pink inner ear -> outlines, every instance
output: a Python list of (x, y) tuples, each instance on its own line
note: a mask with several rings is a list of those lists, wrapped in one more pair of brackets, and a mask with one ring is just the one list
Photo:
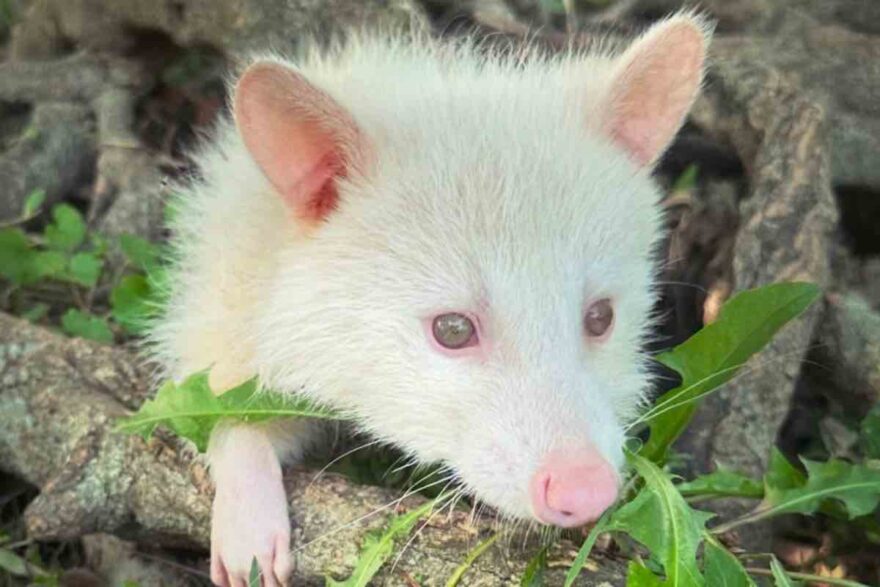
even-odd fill
[(291, 69), (275, 63), (258, 63), (247, 70), (237, 84), (234, 102), (234, 114), (240, 132), (248, 150), (287, 205), (303, 220), (314, 221), (323, 219), (335, 208), (338, 196), (334, 180), (345, 174), (345, 142), (356, 135), (355, 126), (349, 115), (331, 98)]
[(629, 152), (640, 165), (648, 166), (659, 158), (680, 127), (698, 92), (702, 79), (706, 45), (706, 36), (700, 24), (691, 18), (680, 17), (658, 24), (621, 56), (621, 64), (612, 84), (607, 105), (608, 117), (604, 126), (609, 135)]

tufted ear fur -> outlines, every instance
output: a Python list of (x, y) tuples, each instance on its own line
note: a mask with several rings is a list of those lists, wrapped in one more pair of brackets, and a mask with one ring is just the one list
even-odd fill
[(606, 100), (602, 108), (602, 129), (641, 166), (651, 166), (659, 159), (681, 126), (699, 91), (703, 78), (707, 47), (711, 33), (710, 28), (701, 18), (688, 14), (680, 14), (654, 25), (628, 48), (617, 60)]
[(293, 69), (272, 62), (259, 62), (249, 67), (238, 81), (234, 92), (233, 111), (238, 129), (249, 152), (283, 200), (298, 218), (306, 222), (315, 222), (325, 219), (335, 208), (338, 198), (336, 180), (346, 174), (353, 153), (360, 145), (360, 134), (350, 114), (328, 95), (313, 85)]

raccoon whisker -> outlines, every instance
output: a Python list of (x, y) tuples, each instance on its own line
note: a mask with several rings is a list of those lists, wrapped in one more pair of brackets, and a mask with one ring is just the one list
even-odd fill
[[(443, 509), (449, 500), (449, 496), (443, 493), (447, 486), (455, 480), (453, 478), (441, 491), (441, 495), (435, 501), (430, 513), (425, 521), (420, 524), (418, 530), (410, 537), (399, 551), (390, 567), (389, 573), (393, 573), (397, 565), (409, 547), (421, 534), (434, 518), (441, 513)], [(438, 507), (438, 503), (442, 500), (447, 502)]]
[(705, 294), (709, 293), (707, 289), (697, 284), (687, 282), (677, 281), (673, 281), (659, 280), (654, 283), (658, 286), (679, 286), (692, 288)]
[[(403, 455), (399, 457), (391, 464), (382, 477), (384, 479), (388, 477), (388, 475), (392, 475), (409, 467), (412, 467), (418, 465), (418, 460), (415, 456), (407, 455)], [(403, 464), (395, 467), (397, 463), (405, 459), (407, 460)]]
[(313, 539), (306, 543), (302, 544), (291, 550), (292, 554), (298, 552), (343, 530), (356, 525), (387, 509), (395, 507), (409, 497), (421, 491), (448, 481), (454, 477), (450, 476), (439, 479), (421, 486), (412, 488), (399, 497), (355, 519), (336, 527)]
[(376, 439), (360, 445), (345, 452), (334, 458), (317, 472), (305, 489), (306, 493), (312, 485), (333, 465), (348, 456), (358, 451), (381, 443), (381, 440)]

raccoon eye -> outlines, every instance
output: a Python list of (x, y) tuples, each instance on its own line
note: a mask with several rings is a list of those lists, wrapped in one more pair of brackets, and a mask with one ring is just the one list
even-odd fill
[(438, 344), (445, 348), (454, 350), (464, 348), (476, 344), (476, 329), (472, 320), (465, 315), (458, 313), (448, 313), (437, 316), (433, 321), (432, 328), (432, 333)]
[(584, 329), (588, 337), (601, 337), (609, 330), (613, 322), (614, 312), (610, 299), (601, 299), (591, 304), (587, 310), (584, 319)]

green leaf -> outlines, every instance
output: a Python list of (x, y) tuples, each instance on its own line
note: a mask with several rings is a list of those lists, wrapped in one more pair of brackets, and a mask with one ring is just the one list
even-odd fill
[(712, 528), (712, 533), (720, 534), (745, 524), (788, 513), (813, 514), (819, 511), (850, 519), (872, 513), (880, 503), (880, 468), (867, 464), (853, 464), (837, 459), (822, 463), (801, 458), (807, 471), (806, 479), (783, 458), (778, 452), (774, 452), (773, 459), (765, 477), (765, 496), (761, 503), (751, 512), (739, 518)]
[(630, 561), (628, 567), (627, 580), (626, 587), (661, 587), (665, 584), (661, 578), (656, 575), (647, 567), (636, 561)]
[(162, 256), (162, 250), (160, 246), (135, 235), (124, 234), (120, 236), (120, 245), (124, 254), (132, 264), (147, 273), (149, 273), (159, 267)]
[(614, 510), (608, 510), (600, 518), (593, 527), (586, 538), (568, 571), (565, 578), (564, 587), (571, 587), (585, 565), (591, 551), (599, 535), (603, 532), (607, 530), (608, 521), (612, 515)]
[(566, 12), (563, 0), (539, 0), (539, 4), (544, 11), (553, 14), (563, 14)]
[(541, 548), (529, 562), (524, 572), (520, 582), (520, 587), (541, 587), (544, 582), (544, 577), (547, 567), (547, 555), (548, 547), (546, 546)]
[(794, 587), (794, 584), (788, 576), (781, 564), (775, 556), (772, 556), (770, 564), (771, 570), (774, 580), (775, 587)]
[(681, 483), (676, 485), (679, 492), (686, 497), (736, 497), (761, 498), (764, 494), (764, 488), (761, 482), (736, 472), (720, 468), (709, 474), (700, 476), (691, 481)]
[(413, 510), (403, 515), (395, 516), (390, 522), (383, 533), (370, 532), (365, 539), (355, 568), (351, 576), (343, 581), (337, 581), (329, 577), (326, 578), (326, 587), (365, 587), (371, 584), (373, 578), (394, 551), (395, 541), (409, 534), (420, 519), (431, 512), (437, 500), (432, 500)]
[(777, 490), (789, 489), (803, 486), (806, 481), (806, 476), (798, 468), (791, 464), (787, 458), (780, 452), (778, 448), (774, 447), (771, 450), (771, 454), (767, 470), (764, 477), (764, 482), (765, 490), (772, 487)]
[(704, 534), (705, 544), (703, 558), (703, 567), (706, 585), (710, 587), (756, 587), (756, 583), (748, 574), (738, 559), (710, 534)]
[(113, 335), (105, 319), (101, 317), (90, 315), (77, 309), (71, 308), (62, 316), (61, 321), (62, 328), (67, 334), (107, 344), (112, 344), (113, 340)]
[(446, 584), (446, 587), (456, 587), (463, 576), (477, 558), (481, 555), (491, 546), (497, 541), (501, 534), (495, 533), (487, 539), (482, 542), (470, 551), (463, 562), (452, 574)]
[(862, 421), (860, 427), (860, 433), (859, 444), (863, 455), (868, 458), (875, 459), (880, 459), (880, 403), (877, 403)]
[(89, 251), (98, 257), (103, 258), (106, 254), (110, 246), (110, 242), (107, 237), (95, 232), (91, 232), (89, 235)]
[(251, 567), (249, 572), (248, 587), (261, 587), (260, 569), (256, 557), (253, 557)]
[(10, 550), (2, 548), (0, 548), (0, 569), (1, 569), (12, 575), (23, 577), (28, 576), (28, 567), (25, 560)]
[(22, 215), (23, 218), (30, 218), (36, 215), (45, 200), (46, 196), (45, 190), (38, 189), (31, 192), (26, 198), (23, 206)]
[(67, 260), (65, 255), (59, 252), (53, 251), (35, 251), (32, 256), (30, 263), (31, 267), (31, 273), (29, 282), (36, 282), (48, 278), (56, 278), (63, 275), (67, 264)]
[(696, 185), (699, 172), (699, 166), (696, 164), (691, 164), (679, 175), (671, 189), (672, 192), (692, 190)]
[(789, 488), (768, 485), (764, 501), (758, 508), (768, 515), (776, 515), (784, 513), (799, 513), (808, 514), (815, 513), (826, 500), (830, 499), (842, 502), (851, 518), (872, 513), (880, 502), (880, 470), (867, 465), (855, 464), (835, 459), (822, 463), (801, 458), (807, 470), (807, 479), (804, 486)]
[(68, 279), (77, 284), (90, 288), (94, 287), (97, 283), (103, 267), (103, 262), (99, 257), (92, 253), (79, 253), (70, 258), (67, 275)]
[(30, 282), (32, 273), (33, 251), (28, 238), (22, 230), (15, 228), (0, 229), (0, 275), (14, 284), (20, 285)]
[(628, 458), (646, 484), (633, 500), (623, 505), (612, 515), (607, 529), (623, 531), (648, 548), (663, 565), (666, 575), (666, 584), (678, 587), (703, 585), (703, 580), (697, 564), (697, 551), (702, 539), (706, 521), (713, 515), (692, 509), (677, 490), (667, 475), (657, 465), (642, 457), (629, 453)]
[(50, 307), (46, 304), (39, 301), (20, 314), (22, 317), (31, 322), (36, 323), (46, 316)]
[(59, 204), (53, 208), (52, 214), (54, 221), (45, 228), (44, 235), (47, 246), (58, 251), (72, 252), (84, 242), (87, 230), (86, 225), (79, 211), (67, 204)]
[(169, 381), (158, 390), (155, 399), (146, 401), (137, 413), (121, 421), (117, 427), (117, 431), (149, 438), (158, 425), (166, 426), (178, 435), (193, 442), (201, 453), (206, 450), (211, 431), (221, 419), (229, 418), (247, 422), (257, 422), (276, 417), (307, 417), (329, 419), (337, 417), (330, 411), (316, 406), (304, 398), (260, 391), (255, 378), (248, 381), (219, 395), (215, 395), (209, 387), (207, 372), (201, 372), (187, 378), (179, 385)]
[(156, 313), (156, 306), (154, 300), (154, 295), (147, 278), (141, 275), (130, 275), (123, 278), (111, 292), (110, 299), (112, 316), (126, 331), (132, 334), (141, 334), (146, 329), (149, 319)]
[(782, 326), (803, 312), (819, 297), (820, 291), (816, 285), (805, 283), (781, 283), (738, 293), (723, 305), (717, 321), (706, 326), (679, 346), (658, 356), (657, 360), (681, 374), (682, 385), (664, 394), (644, 418), (650, 423), (650, 437), (639, 453), (654, 462), (663, 462), (669, 447), (685, 428), (695, 412), (700, 398), (730, 380), (749, 358), (764, 347)]

